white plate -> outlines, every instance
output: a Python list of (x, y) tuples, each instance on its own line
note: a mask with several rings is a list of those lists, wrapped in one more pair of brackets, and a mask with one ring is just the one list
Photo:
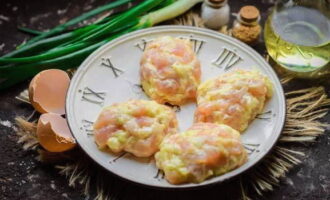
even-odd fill
[[(98, 49), (85, 60), (78, 69), (71, 82), (66, 102), (67, 119), (71, 130), (81, 148), (96, 162), (111, 172), (123, 178), (137, 183), (160, 188), (190, 188), (220, 182), (240, 174), (254, 165), (259, 161), (269, 152), (276, 142), (283, 128), (285, 117), (285, 100), (282, 88), (277, 76), (267, 62), (256, 52), (246, 45), (230, 37), (205, 29), (183, 26), (160, 26), (130, 33), (112, 41)], [(202, 81), (233, 69), (256, 69), (270, 78), (274, 85), (274, 95), (266, 105), (264, 113), (252, 122), (249, 127), (242, 135), (242, 140), (249, 153), (249, 161), (242, 166), (226, 174), (212, 178), (198, 184), (171, 185), (164, 179), (155, 166), (153, 160), (147, 159), (136, 159), (128, 154), (120, 157), (98, 150), (92, 135), (92, 124), (96, 119), (102, 108), (104, 106), (134, 98), (148, 99), (139, 86), (139, 65), (141, 56), (146, 43), (156, 37), (166, 35), (189, 38), (193, 41), (195, 49), (201, 62), (202, 70)], [(182, 106), (177, 113), (180, 130), (183, 131), (192, 125), (195, 103)]]

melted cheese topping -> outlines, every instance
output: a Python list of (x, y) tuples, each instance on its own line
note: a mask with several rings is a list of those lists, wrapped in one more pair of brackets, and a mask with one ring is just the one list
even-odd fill
[(201, 72), (200, 68), (200, 64), (192, 48), (191, 41), (166, 36), (165, 37), (161, 37), (149, 43), (146, 48), (141, 60), (141, 68), (140, 72), (141, 76), (141, 83), (146, 94), (154, 100), (160, 103), (169, 103), (175, 105), (179, 105), (184, 103), (191, 99), (195, 99), (196, 95), (197, 87), (200, 81)]
[(107, 147), (113, 152), (117, 153), (123, 151), (129, 152), (139, 157), (148, 157), (154, 154), (159, 149), (159, 145), (165, 135), (175, 133), (177, 129), (177, 120), (174, 111), (170, 108), (152, 101), (140, 100), (132, 100), (125, 102), (111, 105), (103, 109), (94, 125), (94, 134), (95, 140), (100, 149)]
[(170, 183), (175, 184), (190, 182), (200, 182), (212, 176), (220, 175), (240, 166), (246, 162), (247, 158), (247, 154), (240, 140), (240, 133), (226, 125), (219, 125), (208, 123), (196, 123), (191, 128), (184, 132), (177, 134), (166, 136), (160, 146), (160, 151), (156, 153), (155, 157), (157, 167), (165, 172), (165, 177)]
[(264, 107), (266, 100), (272, 96), (272, 85), (270, 81), (267, 77), (256, 71), (238, 70), (224, 74), (214, 79), (208, 80), (201, 84), (198, 89), (198, 98), (197, 96), (198, 107), (195, 113), (195, 122), (208, 122), (228, 125), (241, 132), (245, 130), (250, 122), (255, 118), (257, 114), (261, 113)]

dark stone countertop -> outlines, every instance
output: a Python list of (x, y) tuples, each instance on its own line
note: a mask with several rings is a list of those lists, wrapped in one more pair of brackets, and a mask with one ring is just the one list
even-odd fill
[[(51, 200), (60, 199), (84, 199), (79, 190), (67, 186), (67, 179), (63, 176), (59, 176), (56, 170), (51, 166), (43, 165), (35, 160), (36, 153), (32, 151), (23, 151), (20, 145), (16, 143), (17, 137), (13, 130), (15, 116), (29, 116), (33, 110), (31, 106), (20, 102), (14, 98), (18, 94), (28, 86), (28, 80), (11, 88), (0, 92), (0, 200), (8, 199), (12, 200), (47, 199)], [(0, 55), (1, 55), (15, 48), (14, 47), (30, 37), (16, 30), (16, 26), (24, 26), (40, 30), (44, 30), (52, 27), (98, 5), (101, 5), (108, 1), (102, 0), (98, 1), (92, 0), (59, 0), (55, 1), (51, 0), (1, 0), (0, 13)], [(276, 187), (274, 191), (266, 194), (265, 199), (274, 199), (317, 200), (330, 199), (330, 145), (329, 130), (313, 144), (297, 146), (306, 152), (306, 156), (303, 160), (302, 164), (296, 167), (288, 173), (287, 177), (283, 179), (279, 187)], [(221, 192), (207, 189), (198, 191), (186, 192), (177, 196), (171, 195), (177, 199), (226, 199), (226, 195)], [(263, 21), (267, 16), (271, 0), (245, 0), (237, 1), (231, 0), (229, 2), (232, 12), (237, 12), (240, 6), (249, 4), (257, 6), (261, 11)], [(314, 83), (307, 81), (294, 81), (285, 89), (302, 88), (313, 85), (324, 85), (329, 93), (330, 87), (329, 81), (324, 81), (320, 83)], [(144, 194), (137, 195), (136, 199), (154, 199), (157, 198), (149, 195), (147, 188)], [(265, 50), (262, 44), (254, 48), (262, 54)], [(329, 122), (330, 118), (328, 114), (324, 119)], [(230, 183), (224, 187), (231, 188)], [(234, 191), (229, 188), (228, 192)]]

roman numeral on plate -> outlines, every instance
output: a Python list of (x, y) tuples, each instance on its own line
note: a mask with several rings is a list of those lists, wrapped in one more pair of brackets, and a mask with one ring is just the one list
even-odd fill
[(159, 180), (157, 181), (162, 181), (160, 180), (164, 179), (165, 175), (163, 171), (159, 169), (158, 168), (156, 175), (152, 178)]
[(79, 128), (84, 131), (87, 135), (88, 136), (93, 136), (93, 126), (94, 122), (87, 120), (83, 119), (82, 122), (82, 127)]
[(143, 39), (134, 45), (136, 46), (136, 47), (142, 51), (144, 51), (146, 47), (146, 46), (149, 41), (145, 40), (147, 39)]
[(257, 119), (269, 121), (271, 121), (272, 118), (276, 116), (276, 114), (271, 111), (273, 110), (269, 110), (269, 111), (264, 112), (257, 115), (256, 118)]
[(254, 144), (248, 143), (244, 143), (243, 145), (247, 151), (248, 154), (250, 155), (254, 153), (255, 152), (259, 152), (258, 147), (259, 149), (260, 144)]
[(101, 66), (107, 67), (111, 69), (113, 73), (115, 78), (119, 77), (119, 75), (124, 73), (125, 72), (120, 69), (115, 67), (114, 66), (109, 58), (102, 58), (102, 61)]
[(214, 65), (220, 68), (224, 68), (224, 70), (227, 70), (233, 67), (234, 65), (243, 60), (243, 59), (236, 54), (235, 51), (228, 50), (227, 48), (223, 48), (223, 49), (219, 54), (217, 58), (212, 62)]
[(125, 152), (123, 152), (117, 156), (113, 159), (108, 162), (111, 164), (113, 164), (117, 161), (122, 158), (129, 153)]
[(88, 87), (86, 87), (82, 90), (80, 90), (78, 91), (83, 93), (82, 97), (82, 101), (85, 101), (102, 106), (103, 106), (104, 101), (106, 96), (106, 93), (104, 92), (99, 92), (95, 91)]
[(193, 49), (196, 54), (198, 54), (202, 48), (205, 42), (204, 40), (197, 38), (196, 38), (192, 35), (188, 36), (190, 37), (185, 37), (183, 36), (179, 38), (183, 39), (187, 39), (191, 41), (193, 45)]

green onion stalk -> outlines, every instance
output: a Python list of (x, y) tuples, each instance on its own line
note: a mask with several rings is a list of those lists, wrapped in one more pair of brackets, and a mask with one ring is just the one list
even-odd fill
[(80, 16), (70, 20), (69, 21), (54, 28), (49, 31), (46, 32), (35, 37), (28, 41), (25, 45), (27, 45), (35, 42), (52, 35), (55, 35), (62, 32), (68, 28), (69, 27), (98, 14), (103, 12), (107, 10), (110, 10), (119, 6), (123, 5), (132, 1), (133, 0), (119, 0), (117, 1), (116, 1), (92, 10), (88, 12), (87, 12)]
[(117, 4), (112, 3), (88, 12), (90, 14), (85, 14), (57, 27), (47, 32), (40, 32), (29, 29), (24, 29), (25, 31), (33, 33), (37, 35), (18, 49), (0, 58), (0, 89), (5, 89), (17, 83), (25, 80), (33, 76), (43, 70), (53, 68), (61, 69), (65, 70), (79, 66), (85, 58), (98, 48), (110, 41), (127, 33), (138, 30), (150, 27), (154, 25), (176, 17), (184, 13), (198, 3), (204, 0), (146, 0), (139, 4), (125, 11), (115, 15), (107, 17), (100, 21), (93, 24), (82, 27), (66, 33), (61, 33), (71, 25), (99, 13), (126, 3), (131, 2), (131, 0), (121, 0), (116, 2)]

